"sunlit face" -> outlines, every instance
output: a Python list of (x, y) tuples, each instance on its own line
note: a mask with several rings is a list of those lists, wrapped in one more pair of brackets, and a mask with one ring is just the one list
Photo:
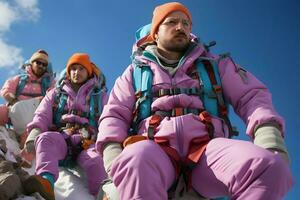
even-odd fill
[(43, 60), (39, 59), (34, 61), (31, 63), (32, 68), (31, 66), (33, 72), (37, 77), (41, 77), (47, 70), (48, 63)]
[(85, 67), (79, 64), (73, 64), (70, 68), (70, 79), (72, 83), (79, 84), (83, 84), (88, 78), (88, 72)]
[(183, 12), (179, 11), (176, 11), (169, 14), (160, 25), (158, 29), (158, 31), (155, 35), (155, 37), (157, 44), (158, 48), (161, 48), (167, 50), (167, 51), (182, 52), (186, 50), (189, 44), (191, 28), (191, 23), (189, 19)]

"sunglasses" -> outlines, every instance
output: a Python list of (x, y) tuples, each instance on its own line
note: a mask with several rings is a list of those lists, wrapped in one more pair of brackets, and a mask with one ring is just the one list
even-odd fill
[(48, 65), (48, 63), (44, 63), (40, 61), (36, 60), (37, 61), (33, 61), (38, 65), (42, 65), (43, 67), (47, 67)]

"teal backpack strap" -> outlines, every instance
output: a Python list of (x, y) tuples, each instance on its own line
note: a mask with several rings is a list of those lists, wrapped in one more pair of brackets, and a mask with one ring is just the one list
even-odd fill
[(91, 93), (89, 105), (89, 124), (94, 127), (97, 128), (97, 118), (101, 116), (100, 115), (102, 112), (102, 94), (101, 90), (97, 91), (96, 89), (96, 91)]
[(92, 95), (90, 96), (89, 109), (89, 124), (94, 127), (95, 127), (95, 119), (94, 121), (95, 117), (95, 95), (90, 94)]
[(149, 66), (135, 64), (134, 62), (133, 75), (133, 86), (135, 91), (135, 95), (137, 99), (135, 105), (135, 107), (133, 113), (134, 116), (133, 121), (133, 129), (135, 129), (137, 124), (142, 120), (150, 116), (151, 115), (152, 91), (152, 85), (153, 75), (152, 71)]
[(41, 92), (42, 96), (45, 96), (46, 93), (49, 88), (50, 88), (52, 81), (55, 77), (55, 73), (53, 73), (53, 69), (52, 64), (53, 63), (49, 62), (47, 67), (47, 71), (48, 75), (43, 77), (42, 79), (41, 86)]
[[(213, 86), (210, 79), (210, 76), (204, 64), (203, 60), (208, 60), (205, 58), (199, 58), (196, 62), (196, 69), (198, 73), (199, 77), (199, 81), (202, 88), (203, 86), (203, 94), (200, 98), (202, 99), (204, 106), (204, 107), (211, 115), (215, 116), (219, 116), (218, 108), (218, 104), (216, 96), (214, 91), (213, 90)], [(219, 78), (219, 73), (218, 69), (216, 65), (213, 65), (213, 69), (215, 74), (218, 74), (218, 76), (216, 76), (216, 78), (218, 85), (221, 85), (220, 76)]]
[(58, 127), (60, 126), (61, 122), (62, 114), (63, 116), (65, 106), (67, 102), (68, 96), (64, 92), (60, 91), (59, 91), (56, 96), (54, 102), (54, 104), (53, 109), (54, 107), (53, 114), (53, 118), (54, 124)]
[(28, 75), (26, 74), (21, 74), (20, 77), (19, 82), (16, 89), (16, 93), (15, 96), (18, 97), (20, 95), (24, 88), (28, 79)]
[(215, 61), (209, 58), (199, 58), (196, 65), (197, 70), (199, 74), (200, 84), (203, 83), (202, 84), (204, 88), (204, 93), (203, 97), (204, 107), (209, 113), (215, 116), (217, 116), (223, 119), (227, 125), (229, 129), (229, 137), (236, 136), (238, 135), (238, 133), (234, 127), (232, 126), (228, 116), (228, 104), (225, 100), (223, 94), (220, 76), (218, 68), (218, 62)]
[(42, 96), (46, 96), (45, 95), (51, 84), (51, 80), (50, 76), (46, 76), (42, 78), (41, 87), (41, 92)]

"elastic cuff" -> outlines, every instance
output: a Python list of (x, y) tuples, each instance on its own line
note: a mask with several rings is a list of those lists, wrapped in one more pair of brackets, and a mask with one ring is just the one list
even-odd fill
[(43, 172), (41, 175), (41, 176), (49, 181), (52, 187), (53, 188), (54, 188), (55, 178), (54, 180), (54, 175), (50, 173), (46, 172)]
[(28, 142), (33, 141), (34, 142), (36, 138), (41, 132), (42, 131), (38, 128), (33, 128), (30, 132), (26, 140), (25, 144)]

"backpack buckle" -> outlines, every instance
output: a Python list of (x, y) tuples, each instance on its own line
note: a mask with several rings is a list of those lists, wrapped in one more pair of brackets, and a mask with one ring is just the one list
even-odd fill
[(161, 120), (161, 116), (156, 114), (152, 115), (152, 116), (149, 122), (149, 126), (154, 127), (158, 126), (160, 124)]
[(156, 129), (160, 123), (161, 121), (161, 116), (156, 114), (152, 115), (150, 120), (149, 123), (148, 132), (147, 130), (148, 134), (147, 134), (149, 139), (153, 140), (154, 138), (154, 134), (155, 136)]
[(178, 107), (177, 107), (173, 109), (172, 112), (172, 116), (176, 116), (174, 117), (179, 116), (186, 114), (184, 112), (184, 108)]
[(204, 123), (212, 123), (211, 117), (209, 113), (206, 111), (202, 111), (199, 115), (200, 121)]
[(142, 90), (141, 92), (140, 90), (136, 92), (135, 95), (137, 99), (142, 97)]
[(204, 123), (205, 126), (208, 133), (210, 139), (212, 139), (214, 136), (214, 127), (212, 121), (211, 115), (206, 111), (202, 111), (199, 115), (200, 121)]

